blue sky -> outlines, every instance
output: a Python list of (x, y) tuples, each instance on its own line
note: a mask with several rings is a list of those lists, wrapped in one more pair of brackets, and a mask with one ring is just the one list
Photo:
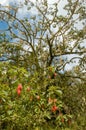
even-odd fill
[(0, 21), (0, 31), (3, 31), (8, 28), (7, 23), (3, 21)]

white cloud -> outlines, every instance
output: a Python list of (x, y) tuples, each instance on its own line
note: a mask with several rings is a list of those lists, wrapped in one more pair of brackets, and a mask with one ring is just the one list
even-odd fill
[[(16, 3), (23, 2), (25, 1), (23, 0), (0, 0), (0, 4), (5, 5), (7, 5), (11, 2), (15, 3), (16, 1)], [(52, 4), (59, 1), (60, 0), (48, 0), (48, 3), (51, 4)], [(30, 0), (34, 2), (37, 0)], [(40, 0), (40, 1), (41, 1), (42, 0)]]
[(8, 3), (14, 3), (12, 4), (17, 3), (15, 4), (22, 2), (23, 4), (24, 0), (1, 0), (0, 3), (1, 5), (6, 6), (10, 4)]
[[(10, 4), (15, 5), (13, 4), (19, 5), (24, 4), (24, 1), (26, 0), (0, 0), (0, 4), (4, 6), (8, 6)], [(18, 15), (16, 16), (22, 17), (26, 15), (27, 15), (27, 6), (24, 5), (22, 8), (19, 8), (18, 13)], [(60, 13), (63, 14), (64, 13), (65, 15), (65, 13), (62, 8), (64, 8), (62, 7), (66, 4), (64, 3), (67, 3), (67, 0), (63, 1), (64, 0), (61, 0), (59, 6)], [(57, 4), (59, 0), (47, 0), (50, 7), (51, 5), (52, 7), (52, 4), (56, 3), (57, 1)], [(34, 8), (31, 9), (31, 14), (37, 14), (37, 10)], [(36, 0), (30, 0), (31, 1), (35, 3)], [(38, 0), (40, 1), (42, 0)], [(29, 0), (28, 0), (28, 1), (29, 1)]]
[(1, 0), (0, 3), (0, 4), (4, 6), (9, 5), (9, 0)]
[(57, 0), (48, 0), (49, 5), (50, 4), (52, 4), (59, 1)]

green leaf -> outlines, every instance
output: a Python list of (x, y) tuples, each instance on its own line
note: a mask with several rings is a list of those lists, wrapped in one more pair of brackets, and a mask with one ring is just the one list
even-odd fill
[(56, 90), (56, 94), (59, 96), (62, 96), (62, 91), (60, 90)]
[(8, 110), (7, 113), (9, 115), (10, 115), (14, 112), (12, 110)]

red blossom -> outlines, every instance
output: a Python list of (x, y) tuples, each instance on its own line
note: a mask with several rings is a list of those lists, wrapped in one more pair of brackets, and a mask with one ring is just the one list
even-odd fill
[(22, 89), (22, 84), (19, 84), (17, 88), (17, 89), (21, 91)]
[(20, 88), (19, 90), (18, 88), (17, 91), (18, 96), (20, 96), (21, 92)]
[(17, 92), (18, 96), (20, 96), (22, 88), (22, 84), (19, 84), (17, 88)]
[(56, 109), (58, 109), (56, 105), (54, 105), (53, 107), (52, 105), (51, 111), (54, 112), (58, 110)]

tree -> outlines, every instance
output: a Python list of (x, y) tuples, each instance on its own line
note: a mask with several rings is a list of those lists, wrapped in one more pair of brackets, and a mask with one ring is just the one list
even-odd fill
[[(11, 59), (16, 62), (18, 59), (20, 63), (25, 63), (23, 62), (27, 63), (27, 67), (29, 68), (29, 63), (30, 65), (31, 66), (35, 66), (36, 70), (38, 68), (45, 68), (52, 65), (56, 66), (57, 70), (61, 70), (65, 68), (66, 64), (78, 59), (79, 59), (79, 64), (85, 65), (84, 64), (85, 60), (85, 56), (86, 50), (84, 45), (85, 35), (85, 6), (84, 1), (77, 1), (79, 0), (74, 1), (68, 0), (64, 7), (63, 11), (66, 11), (66, 14), (59, 14), (59, 4), (61, 1), (57, 2), (51, 7), (49, 7), (48, 2), (46, 0), (33, 2), (31, 1), (25, 1), (25, 2), (29, 16), (18, 18), (18, 12), (21, 7), (15, 6), (3, 7), (3, 10), (1, 5), (0, 10), (1, 20), (5, 21), (8, 26), (8, 28), (1, 33), (1, 39), (2, 37), (1, 43), (1, 47), (2, 45), (3, 52), (8, 53), (7, 58), (8, 60)], [(12, 57), (13, 54), (16, 58), (16, 50), (21, 50), (21, 53), (17, 55), (19, 55), (19, 60), (18, 58), (16, 59)], [(35, 9), (37, 13), (32, 16), (31, 15), (31, 9)], [(71, 59), (67, 62), (68, 58), (66, 59), (67, 55), (70, 55)], [(82, 27), (80, 29), (77, 23), (80, 23)], [(72, 58), (71, 54), (72, 55), (75, 54)], [(11, 52), (12, 48), (14, 51)], [(40, 3), (40, 8), (39, 6)], [(18, 61), (17, 62), (18, 65)]]
[[(28, 86), (28, 77), (30, 81), (33, 88), (37, 88), (35, 92), (32, 91), (34, 97), (37, 97), (38, 92), (47, 99), (51, 94), (54, 99), (57, 95), (60, 101), (59, 106), (62, 112), (64, 109), (63, 101), (68, 107), (66, 109), (67, 113), (70, 109), (70, 111), (75, 112), (76, 107), (75, 109), (71, 104), (68, 100), (68, 91), (70, 91), (70, 99), (79, 92), (78, 86), (83, 82), (83, 87), (86, 81), (85, 76), (85, 64), (86, 60), (85, 56), (86, 52), (85, 43), (85, 37), (86, 39), (85, 32), (86, 28), (85, 23), (85, 14), (86, 16), (85, 7), (85, 1), (80, 0), (71, 1), (73, 0), (67, 0), (67, 2), (64, 6), (62, 10), (66, 12), (63, 14), (60, 13), (59, 5), (62, 1), (60, 0), (51, 6), (49, 5), (47, 0), (35, 0), (37, 2), (27, 1), (23, 4), (18, 5), (0, 6), (0, 20), (6, 22), (7, 28), (3, 30), (5, 31), (1, 31), (0, 38), (0, 43), (1, 51), (0, 49), (1, 65), (1, 75), (2, 77), (1, 82), (2, 86), (9, 85), (13, 85), (15, 90), (15, 86), (21, 81), (25, 88)], [(19, 17), (18, 13), (21, 8), (24, 8), (24, 5), (27, 9), (27, 15), (23, 17), (23, 16)], [(76, 61), (73, 71), (66, 71), (66, 65), (71, 63)], [(38, 116), (40, 112), (33, 118), (29, 114), (29, 118), (34, 121)], [(25, 96), (23, 96), (20, 104), (24, 103), (25, 107), (23, 107), (27, 109), (26, 102), (22, 102)], [(52, 125), (52, 116), (47, 114), (47, 117), (50, 121)], [(40, 124), (45, 118), (44, 116), (40, 116)], [(74, 89), (70, 90), (72, 86), (76, 89), (76, 94), (74, 93)], [(35, 9), (36, 13), (32, 14), (31, 10)], [(43, 98), (43, 102), (48, 103)], [(55, 121), (60, 120), (55, 117)], [(19, 76), (21, 70), (23, 73)], [(76, 24), (80, 23), (80, 27)], [(61, 96), (63, 91), (63, 99)], [(38, 110), (37, 104), (35, 104), (37, 109)], [(6, 71), (6, 76), (4, 71), (4, 70)], [(80, 84), (76, 84), (77, 81)], [(14, 90), (12, 90), (14, 96)], [(41, 93), (42, 90), (45, 93)], [(0, 94), (3, 96), (4, 98), (4, 94)], [(27, 69), (28, 71), (29, 74), (27, 74)], [(75, 99), (73, 97), (73, 102)], [(15, 80), (15, 82), (12, 81)], [(67, 87), (70, 86), (70, 88)], [(85, 96), (82, 97), (85, 98)], [(23, 122), (23, 120), (20, 121)], [(79, 97), (78, 100), (79, 102)], [(41, 101), (39, 104), (40, 105)]]

